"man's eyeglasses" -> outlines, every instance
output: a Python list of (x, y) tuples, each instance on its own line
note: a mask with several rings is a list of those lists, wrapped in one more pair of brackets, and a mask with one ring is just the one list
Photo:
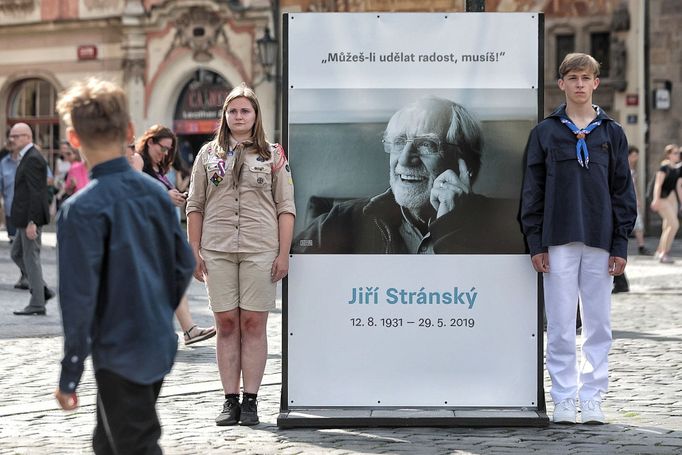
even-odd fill
[(10, 134), (9, 137), (11, 139), (15, 139), (24, 136), (28, 136), (28, 134), (26, 133), (21, 133), (19, 134)]
[(420, 156), (438, 155), (442, 150), (442, 146), (447, 145), (455, 145), (441, 141), (438, 137), (424, 136), (420, 136), (412, 138), (408, 138), (404, 136), (401, 136), (391, 140), (387, 139), (383, 139), (384, 149), (385, 152), (391, 154), (400, 154), (410, 142), (412, 146), (411, 148), (417, 151)]

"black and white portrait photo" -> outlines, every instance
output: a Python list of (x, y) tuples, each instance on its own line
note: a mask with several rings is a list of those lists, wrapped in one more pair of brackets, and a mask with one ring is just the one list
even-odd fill
[[(290, 125), (291, 162), (298, 187), (297, 206), (305, 209), (303, 221), (298, 219), (293, 247), (293, 253), (348, 254), (491, 254), (524, 253), (524, 242), (517, 222), (518, 192), (526, 127), (533, 120), (507, 119), (503, 108), (496, 115), (490, 104), (480, 112), (491, 118), (482, 121), (476, 113), (445, 94), (422, 93), (418, 91), (389, 91), (377, 96), (357, 96), (356, 100), (363, 106), (352, 106), (343, 113), (318, 112), (317, 121), (336, 116), (335, 122), (303, 123)], [(409, 100), (387, 115), (388, 106), (403, 98)], [(469, 98), (481, 103), (487, 98), (482, 94), (469, 93)], [(312, 119), (313, 115), (303, 112), (300, 119)], [(382, 123), (373, 120), (382, 115), (388, 119)], [(341, 97), (341, 93), (333, 93), (326, 96)], [(354, 91), (344, 91), (352, 97)], [(377, 104), (367, 106), (373, 99)]]

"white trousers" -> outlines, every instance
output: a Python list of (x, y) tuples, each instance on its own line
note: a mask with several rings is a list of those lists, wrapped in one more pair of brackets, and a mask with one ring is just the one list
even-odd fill
[[(544, 292), (547, 323), (547, 342), (546, 365), (552, 382), (551, 395), (555, 404), (569, 398), (573, 399), (601, 401), (608, 388), (608, 355), (612, 340), (610, 317), (611, 294), (613, 279), (608, 273), (609, 252), (577, 242), (549, 248), (549, 273), (544, 273)], [(579, 300), (582, 323), (582, 347), (581, 363), (578, 369), (576, 347), (576, 307)]]

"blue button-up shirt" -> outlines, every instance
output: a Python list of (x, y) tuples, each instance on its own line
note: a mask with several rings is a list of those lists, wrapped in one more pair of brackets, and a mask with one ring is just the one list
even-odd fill
[(0, 159), (0, 190), (2, 193), (3, 197), (5, 216), (11, 216), (11, 210), (14, 193), (14, 185), (16, 170), (19, 163), (20, 157), (15, 160), (11, 153)]
[(177, 349), (177, 340), (173, 325), (173, 314), (190, 280), (194, 264), (193, 256), (175, 216), (175, 209), (166, 193), (149, 176), (132, 170), (125, 157), (121, 157), (95, 166), (91, 172), (91, 182), (63, 205), (58, 215), (57, 226), (60, 301), (64, 331), (64, 355), (59, 386), (63, 392), (74, 393), (81, 377), (85, 358), (92, 352), (95, 371), (106, 369), (137, 384), (150, 384), (161, 380), (171, 369)]
[(523, 185), (520, 219), (531, 255), (547, 251), (549, 246), (564, 245), (573, 242), (581, 242), (589, 246), (609, 251), (611, 256), (627, 259), (628, 236), (632, 230), (636, 219), (636, 200), (628, 163), (628, 143), (622, 127), (599, 108), (596, 120), (601, 120), (601, 124), (584, 138), (589, 152), (589, 167), (581, 167), (576, 156), (576, 135), (560, 120), (568, 118), (563, 104), (530, 132), (526, 153), (526, 166)]

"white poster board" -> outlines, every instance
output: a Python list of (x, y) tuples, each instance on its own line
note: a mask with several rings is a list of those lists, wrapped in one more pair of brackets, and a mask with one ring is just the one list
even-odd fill
[[(388, 409), (411, 408), (482, 409), (486, 408), (545, 409), (542, 394), (542, 332), (538, 314), (537, 275), (532, 269), (516, 219), (525, 142), (538, 117), (540, 77), (539, 62), (542, 16), (536, 13), (382, 14), (307, 13), (285, 15), (285, 125), (283, 129), (296, 189), (297, 218), (284, 309), (284, 358), (282, 410), (322, 408)], [(455, 103), (471, 115), (482, 131), (480, 164), (467, 195), (479, 196), (459, 218), (474, 220), (463, 228), (454, 220), (449, 242), (440, 242), (435, 232), (427, 233), (417, 247), (405, 232), (406, 209), (400, 206), (388, 169), (396, 163), (385, 150), (386, 127), (396, 113), (427, 98)], [(371, 233), (372, 223), (382, 226), (389, 223), (369, 208), (379, 199), (403, 225)]]
[(537, 346), (536, 275), (525, 255), (295, 255), (290, 264), (288, 319), (288, 407), (363, 406), (396, 407), (537, 407)]
[(390, 88), (482, 88), (525, 89), (537, 87), (538, 25), (539, 13), (470, 13), (450, 14), (428, 13), (409, 14), (395, 13), (324, 13), (320, 14), (289, 14), (289, 42), (288, 46), (289, 88), (300, 89), (353, 88), (379, 89)]

